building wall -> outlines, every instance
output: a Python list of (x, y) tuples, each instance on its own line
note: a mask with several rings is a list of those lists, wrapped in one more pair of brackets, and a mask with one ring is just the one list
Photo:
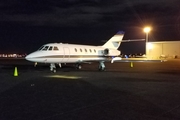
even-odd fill
[(171, 59), (172, 57), (172, 59), (176, 58), (180, 58), (180, 41), (165, 41), (163, 42), (148, 42), (146, 46), (147, 46), (146, 49), (147, 57), (150, 59), (158, 59), (163, 57)]

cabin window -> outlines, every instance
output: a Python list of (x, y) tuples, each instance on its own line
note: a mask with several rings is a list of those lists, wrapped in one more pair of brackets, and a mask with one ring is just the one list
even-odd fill
[(93, 50), (89, 49), (90, 52), (93, 52), (91, 51)]
[(85, 49), (85, 52), (87, 52), (87, 49)]
[(77, 52), (77, 49), (75, 47), (75, 52)]
[(45, 46), (42, 50), (44, 51), (48, 50), (49, 46)]
[(82, 49), (79, 50), (82, 52)]
[(51, 45), (48, 50), (50, 50), (50, 52), (53, 48)]
[(54, 49), (52, 49), (56, 51), (59, 50), (58, 47), (54, 46)]
[(94, 49), (95, 54), (96, 52), (96, 50)]

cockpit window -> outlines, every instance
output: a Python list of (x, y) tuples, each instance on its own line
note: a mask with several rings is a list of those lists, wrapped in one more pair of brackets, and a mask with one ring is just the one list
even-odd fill
[(48, 50), (52, 50), (53, 48), (51, 45)]
[(45, 45), (41, 46), (38, 50), (41, 50), (44, 46)]
[(50, 50), (48, 51), (54, 50), (55, 51), (59, 50), (57, 46), (43, 46), (38, 49), (40, 52), (40, 50), (45, 51)]
[(44, 51), (48, 50), (49, 46), (45, 46), (42, 50)]
[(53, 50), (59, 50), (58, 47), (56, 47), (55, 45)]

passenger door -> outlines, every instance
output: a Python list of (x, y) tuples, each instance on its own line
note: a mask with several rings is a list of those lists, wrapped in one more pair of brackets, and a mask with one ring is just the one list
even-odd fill
[(64, 54), (62, 62), (64, 63), (68, 62), (70, 55), (70, 51), (68, 47), (64, 47), (63, 50), (64, 50)]

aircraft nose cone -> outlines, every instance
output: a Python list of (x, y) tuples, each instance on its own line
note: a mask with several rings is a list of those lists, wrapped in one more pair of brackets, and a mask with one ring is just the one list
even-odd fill
[(27, 61), (29, 58), (28, 54), (25, 58)]
[(30, 53), (32, 54), (28, 54), (25, 58), (26, 60), (31, 61), (34, 59), (34, 53)]
[(29, 60), (31, 58), (28, 54), (25, 58), (27, 60)]
[(24, 58), (27, 60), (33, 62), (37, 62), (38, 58), (37, 58), (39, 53), (38, 52), (34, 52), (29, 54)]

